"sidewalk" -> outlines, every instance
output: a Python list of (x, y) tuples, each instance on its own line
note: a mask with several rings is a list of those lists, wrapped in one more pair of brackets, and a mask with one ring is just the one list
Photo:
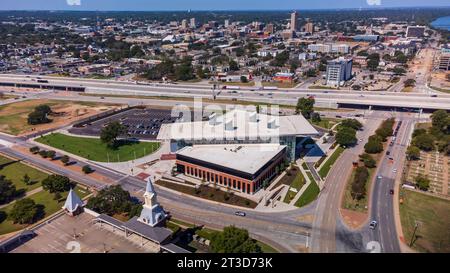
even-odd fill
[(28, 197), (43, 190), (43, 186), (39, 187), (30, 191), (26, 192), (24, 196), (20, 198), (14, 200), (6, 204), (1, 205), (0, 208), (1, 209), (15, 203), (16, 201), (21, 199), (24, 198)]

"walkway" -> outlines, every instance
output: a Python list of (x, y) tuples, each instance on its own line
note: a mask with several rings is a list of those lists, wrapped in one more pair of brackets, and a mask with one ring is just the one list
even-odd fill
[(43, 187), (41, 186), (37, 188), (30, 191), (27, 191), (25, 194), (25, 195), (20, 198), (18, 198), (6, 204), (0, 205), (0, 209), (1, 209), (15, 203), (16, 201), (30, 196), (43, 190)]

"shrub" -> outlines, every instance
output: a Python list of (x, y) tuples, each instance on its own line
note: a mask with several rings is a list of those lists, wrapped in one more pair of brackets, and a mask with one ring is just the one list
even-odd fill
[(93, 171), (93, 169), (88, 165), (86, 165), (82, 167), (82, 169), (83, 173), (88, 174), (92, 173)]

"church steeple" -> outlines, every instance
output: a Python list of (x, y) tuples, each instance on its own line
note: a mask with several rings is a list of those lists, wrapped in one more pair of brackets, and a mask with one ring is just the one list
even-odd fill
[(157, 201), (157, 195), (153, 185), (150, 176), (147, 181), (146, 190), (144, 194), (144, 202), (143, 209), (139, 218), (137, 219), (140, 221), (151, 226), (155, 226), (156, 225), (166, 218), (167, 215)]

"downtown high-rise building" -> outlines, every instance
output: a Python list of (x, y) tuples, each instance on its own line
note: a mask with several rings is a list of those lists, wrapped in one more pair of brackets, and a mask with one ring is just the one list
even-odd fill
[(187, 29), (188, 25), (187, 27), (187, 20), (185, 19), (183, 19), (181, 24), (181, 28), (183, 29)]
[(293, 31), (297, 31), (297, 27), (298, 15), (297, 11), (295, 11), (291, 13), (290, 30)]
[(190, 21), (190, 27), (194, 29), (195, 27), (196, 29), (196, 19), (195, 18), (191, 18)]
[(229, 21), (227, 18), (224, 22), (224, 27), (227, 28), (229, 27)]

